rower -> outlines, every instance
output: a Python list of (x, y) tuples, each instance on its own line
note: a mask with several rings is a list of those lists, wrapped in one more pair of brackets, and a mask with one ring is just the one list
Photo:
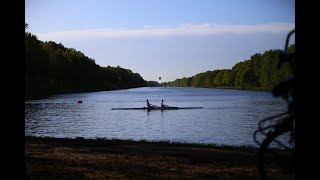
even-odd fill
[(163, 99), (162, 98), (161, 104), (161, 108), (167, 107), (168, 106), (163, 103)]
[(150, 109), (150, 108), (153, 109), (159, 107), (155, 105), (154, 105), (148, 102), (150, 101), (147, 99), (147, 108)]
[(147, 107), (150, 108), (151, 104), (150, 105), (148, 98), (147, 100)]

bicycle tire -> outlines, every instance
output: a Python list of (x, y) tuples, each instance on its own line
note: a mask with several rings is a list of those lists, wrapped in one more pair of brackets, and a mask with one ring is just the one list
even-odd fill
[(257, 164), (258, 170), (260, 177), (261, 180), (266, 180), (268, 177), (267, 173), (266, 173), (264, 165), (265, 165), (264, 159), (264, 155), (269, 145), (275, 139), (279, 136), (285, 132), (283, 131), (277, 130), (275, 131), (270, 133), (263, 141), (258, 151), (257, 157)]

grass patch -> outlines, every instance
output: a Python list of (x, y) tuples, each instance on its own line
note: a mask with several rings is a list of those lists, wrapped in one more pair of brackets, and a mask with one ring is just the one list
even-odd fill
[[(98, 137), (94, 139), (90, 138), (77, 137), (75, 138), (67, 138), (47, 137), (25, 136), (25, 140), (29, 142), (46, 143), (54, 144), (59, 145), (64, 145), (85, 146), (89, 146), (94, 147), (98, 146), (117, 145), (121, 145), (128, 144), (126, 145), (141, 144), (146, 144), (164, 146), (185, 147), (204, 148), (204, 147), (217, 149), (230, 150), (255, 151), (259, 148), (251, 145), (243, 145), (239, 146), (231, 145), (213, 144), (203, 143), (192, 143), (186, 142), (159, 140), (161, 141), (155, 140), (136, 140), (128, 139), (104, 138)], [(289, 151), (277, 148), (271, 148), (270, 151)]]

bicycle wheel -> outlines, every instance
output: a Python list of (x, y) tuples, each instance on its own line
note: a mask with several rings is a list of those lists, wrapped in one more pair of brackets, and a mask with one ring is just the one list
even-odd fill
[(294, 151), (278, 152), (274, 151), (270, 149), (268, 149), (268, 146), (278, 137), (284, 133), (289, 131), (282, 129), (278, 129), (268, 134), (268, 135), (263, 141), (261, 144), (257, 154), (257, 166), (260, 179), (263, 180), (269, 179), (270, 175), (271, 176), (277, 179), (283, 179), (281, 178), (290, 179), (294, 179)]

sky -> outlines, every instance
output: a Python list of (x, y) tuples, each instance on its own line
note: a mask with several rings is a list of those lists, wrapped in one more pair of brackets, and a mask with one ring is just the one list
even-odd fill
[[(145, 80), (163, 82), (173, 81), (178, 78), (189, 77), (202, 72), (219, 69), (230, 69), (237, 63), (248, 59), (256, 53), (263, 53), (267, 50), (274, 49), (284, 49), (285, 39), (288, 32), (295, 28), (295, 0), (290, 0), (25, 0), (25, 20), (29, 27), (28, 31), (36, 35), (40, 41), (52, 41), (63, 44), (66, 48), (73, 48), (83, 53), (94, 60), (99, 66), (119, 66), (140, 74)], [(295, 38), (290, 38), (290, 44), (294, 43)]]

